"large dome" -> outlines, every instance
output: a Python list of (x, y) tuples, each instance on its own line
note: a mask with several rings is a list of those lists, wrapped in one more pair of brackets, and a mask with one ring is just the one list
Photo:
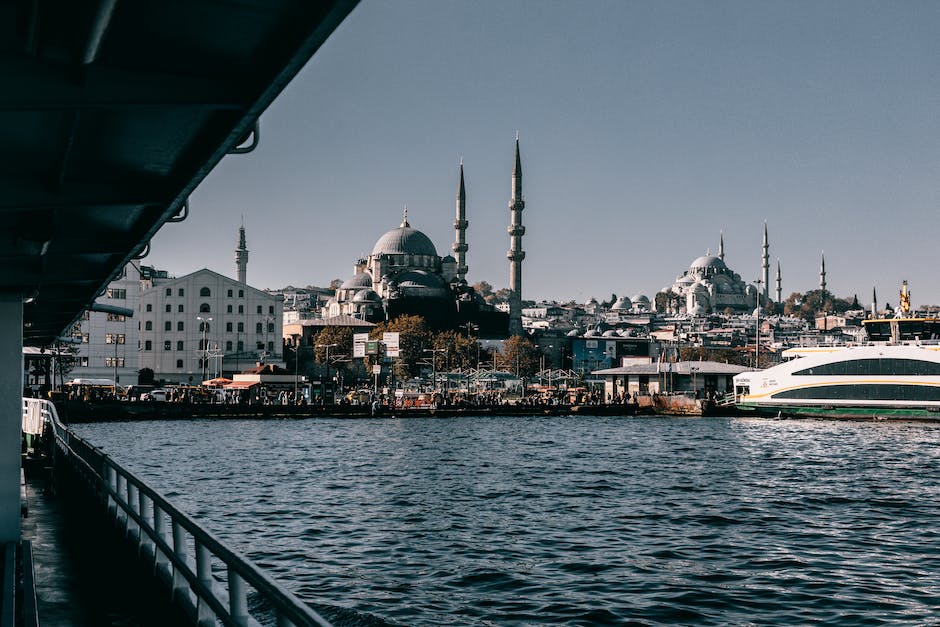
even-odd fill
[(689, 269), (704, 268), (709, 268), (726, 269), (727, 267), (725, 263), (720, 258), (715, 256), (708, 255), (697, 258), (693, 261)]
[(437, 256), (436, 250), (430, 239), (422, 232), (407, 226), (401, 226), (384, 234), (376, 243), (372, 251), (372, 256), (383, 254), (404, 254)]

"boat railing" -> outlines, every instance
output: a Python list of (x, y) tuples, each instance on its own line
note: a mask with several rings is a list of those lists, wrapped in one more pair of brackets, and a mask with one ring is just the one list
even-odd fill
[[(251, 562), (231, 549), (120, 464), (76, 434), (59, 420), (54, 404), (44, 399), (24, 399), (24, 421), (27, 412), (38, 412), (49, 426), (55, 441), (54, 453), (57, 464), (67, 463), (87, 485), (126, 539), (136, 544), (137, 553), (169, 588), (172, 600), (200, 625), (255, 626), (262, 623), (249, 613), (247, 599), (251, 591), (263, 601), (252, 606), (272, 608), (279, 626), (306, 626), (329, 627), (330, 623), (302, 601), (281, 586)], [(270, 623), (270, 616), (264, 616), (265, 623)]]

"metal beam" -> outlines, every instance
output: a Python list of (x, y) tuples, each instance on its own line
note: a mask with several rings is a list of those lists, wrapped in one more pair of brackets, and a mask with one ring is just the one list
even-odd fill
[(128, 182), (116, 183), (90, 183), (67, 180), (62, 183), (60, 190), (52, 191), (47, 184), (47, 180), (37, 179), (35, 184), (26, 184), (22, 177), (15, 179), (0, 176), (0, 212), (27, 210), (101, 208), (138, 208), (144, 206), (158, 206), (165, 209), (171, 200), (161, 191), (163, 180), (139, 181), (136, 185)]
[(245, 107), (244, 86), (239, 84), (237, 79), (225, 80), (216, 78), (124, 70), (93, 65), (83, 67), (79, 73), (72, 67), (44, 62), (36, 58), (0, 54), (0, 84), (7, 86), (0, 94), (0, 111), (32, 111), (80, 109), (120, 109), (186, 107), (209, 109), (241, 109)]

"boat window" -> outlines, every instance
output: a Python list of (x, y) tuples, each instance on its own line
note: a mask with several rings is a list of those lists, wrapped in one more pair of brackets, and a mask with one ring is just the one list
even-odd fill
[(836, 400), (857, 401), (863, 399), (867, 401), (940, 401), (940, 389), (934, 386), (924, 385), (880, 384), (844, 384), (807, 387), (788, 390), (776, 393), (771, 398), (778, 399), (799, 399), (823, 401), (830, 400)]
[(872, 358), (870, 359), (857, 359), (823, 364), (794, 372), (793, 374), (799, 376), (899, 376), (940, 375), (940, 363), (925, 360), (890, 358)]

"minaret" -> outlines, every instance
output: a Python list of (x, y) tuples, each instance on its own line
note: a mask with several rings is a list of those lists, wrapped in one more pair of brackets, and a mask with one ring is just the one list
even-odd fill
[(763, 295), (765, 302), (769, 299), (769, 271), (770, 267), (769, 258), (769, 249), (767, 225), (765, 220), (764, 225), (762, 252), (762, 269)]
[(717, 255), (720, 260), (724, 261), (725, 257), (724, 245), (723, 238), (723, 230), (720, 233), (720, 240), (719, 244), (718, 255)]
[(523, 332), (521, 316), (522, 284), (522, 262), (525, 257), (525, 253), (522, 249), (522, 237), (526, 231), (522, 223), (522, 212), (525, 205), (522, 192), (522, 172), (518, 132), (515, 147), (515, 162), (512, 174), (512, 192), (509, 208), (511, 212), (511, 223), (508, 229), (511, 246), (507, 256), (510, 261), (509, 333), (512, 336), (521, 336)]
[(826, 277), (825, 258), (823, 252), (821, 258), (820, 281), (820, 289), (825, 297), (826, 292), (827, 288)]
[(246, 272), (249, 252), (246, 246), (246, 240), (244, 223), (239, 227), (239, 239), (238, 246), (235, 252), (236, 276), (236, 280), (241, 283), (246, 283)]
[(876, 288), (873, 287), (873, 292), (871, 312), (871, 318), (878, 318), (877, 305), (877, 297)]
[(456, 272), (458, 283), (463, 285), (466, 284), (466, 275), (468, 271), (468, 267), (466, 261), (466, 253), (468, 249), (468, 245), (466, 242), (466, 230), (469, 224), (466, 218), (466, 193), (465, 188), (463, 163), (461, 158), (459, 173), (459, 181), (457, 193), (456, 208), (456, 218), (454, 222), (454, 226), (456, 233), (456, 238), (453, 247), (456, 259)]
[(776, 283), (776, 302), (781, 304), (782, 300), (782, 294), (781, 271), (780, 262), (777, 258)]

